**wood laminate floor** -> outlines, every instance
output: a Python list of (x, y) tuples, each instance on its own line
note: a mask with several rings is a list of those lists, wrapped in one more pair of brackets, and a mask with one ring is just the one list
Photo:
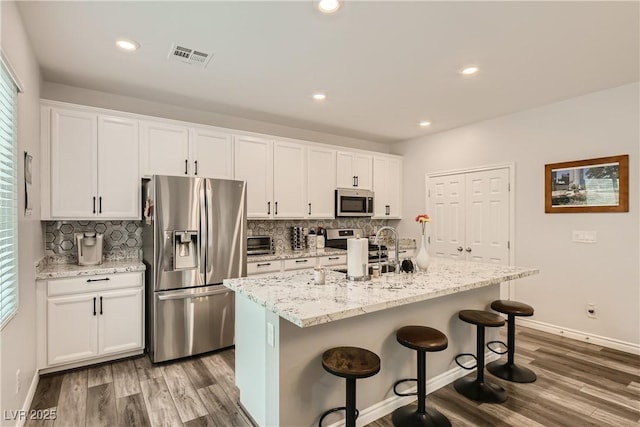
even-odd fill
[[(186, 426), (249, 426), (249, 422), (237, 404), (238, 392), (234, 384), (234, 350), (226, 350), (172, 363), (152, 365), (147, 356), (41, 377), (32, 403), (31, 410), (57, 409), (57, 420), (40, 421), (30, 420), (25, 425), (70, 426)], [(486, 379), (502, 385), (508, 392), (509, 398), (504, 404), (479, 404), (462, 397), (449, 385), (427, 396), (427, 406), (436, 408), (446, 415), (454, 426), (640, 426), (640, 356), (633, 355), (525, 328), (518, 326), (516, 342), (516, 362), (527, 366), (538, 374), (538, 381), (528, 384), (515, 384), (495, 378), (487, 372)], [(391, 427), (390, 415), (371, 423), (369, 427)]]

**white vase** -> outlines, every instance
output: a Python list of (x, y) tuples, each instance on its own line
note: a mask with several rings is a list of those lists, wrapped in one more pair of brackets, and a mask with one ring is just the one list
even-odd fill
[(426, 240), (424, 235), (422, 235), (420, 245), (417, 252), (415, 260), (418, 267), (420, 271), (427, 271), (430, 263), (430, 256), (429, 256), (426, 244)]

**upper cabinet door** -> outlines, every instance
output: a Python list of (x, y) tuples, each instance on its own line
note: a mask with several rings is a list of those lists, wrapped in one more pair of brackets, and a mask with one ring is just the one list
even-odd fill
[(282, 218), (305, 218), (306, 194), (306, 181), (307, 177), (306, 164), (306, 148), (300, 144), (280, 142), (275, 142), (273, 146), (273, 181), (274, 195), (273, 218), (277, 219)]
[(266, 139), (242, 136), (234, 136), (234, 179), (247, 182), (247, 219), (260, 219), (273, 218), (274, 207), (272, 203), (273, 189), (273, 171), (272, 142)]
[(320, 219), (325, 218), (333, 219), (335, 216), (335, 199), (336, 177), (336, 150), (314, 147), (309, 147), (307, 159), (307, 217)]
[(207, 178), (233, 179), (233, 152), (232, 135), (225, 133), (196, 128), (191, 129), (189, 150), (190, 158), (190, 174)]
[(389, 183), (387, 177), (388, 173), (388, 162), (386, 157), (375, 156), (373, 160), (373, 180), (374, 202), (374, 218), (387, 218), (389, 215), (387, 196), (388, 192), (387, 188)]
[(387, 195), (389, 218), (400, 219), (402, 216), (402, 169), (402, 160), (395, 158), (389, 158), (388, 162), (387, 177)]
[(97, 145), (97, 115), (73, 110), (65, 110), (54, 108), (51, 114), (51, 144), (50, 149), (51, 199), (51, 218), (72, 218), (76, 219), (93, 218), (97, 212), (97, 180), (96, 167)]
[(397, 158), (389, 156), (374, 156), (373, 161), (373, 190), (375, 194), (374, 199), (374, 218), (389, 219), (401, 219), (401, 205), (402, 201), (401, 186), (402, 173), (401, 160)]
[(372, 156), (354, 152), (337, 152), (337, 188), (354, 188), (371, 190), (373, 178), (372, 175)]
[(189, 165), (189, 135), (188, 128), (157, 122), (140, 122), (141, 130), (141, 142), (142, 172), (143, 176), (160, 175), (185, 176), (193, 173), (193, 164)]
[(98, 116), (98, 162), (97, 166), (98, 174), (98, 215), (103, 218), (124, 219), (141, 219), (140, 200), (139, 147), (138, 121), (124, 118), (108, 116)]

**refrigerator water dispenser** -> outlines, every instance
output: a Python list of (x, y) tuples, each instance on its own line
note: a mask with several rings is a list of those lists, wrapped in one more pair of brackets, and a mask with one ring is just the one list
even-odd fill
[(198, 268), (198, 232), (193, 230), (189, 230), (187, 231), (174, 231), (173, 236), (173, 250), (174, 270), (181, 270)]

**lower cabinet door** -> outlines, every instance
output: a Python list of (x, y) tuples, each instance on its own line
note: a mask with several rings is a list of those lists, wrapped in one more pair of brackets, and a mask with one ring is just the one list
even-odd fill
[(49, 298), (47, 302), (47, 365), (53, 365), (91, 358), (98, 355), (98, 339), (97, 334), (98, 312), (98, 294), (82, 294), (62, 297)]
[(101, 355), (139, 349), (143, 347), (143, 313), (142, 306), (143, 291), (142, 288), (128, 289), (99, 293), (97, 305), (98, 317), (98, 350)]

